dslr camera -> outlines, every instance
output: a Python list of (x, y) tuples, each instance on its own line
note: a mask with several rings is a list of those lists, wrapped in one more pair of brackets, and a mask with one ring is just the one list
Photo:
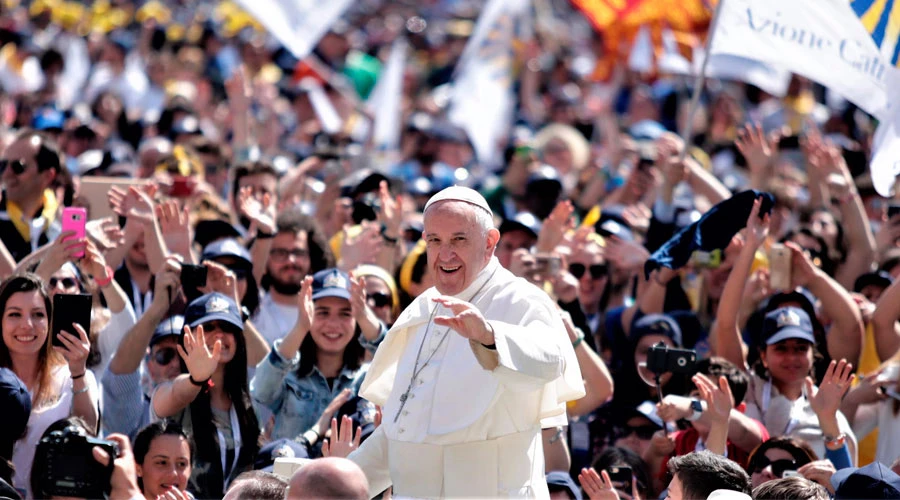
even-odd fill
[(696, 351), (689, 349), (681, 349), (668, 347), (665, 343), (659, 342), (658, 344), (651, 346), (647, 353), (647, 369), (656, 375), (660, 375), (664, 373), (695, 373)]
[[(114, 442), (90, 437), (78, 426), (70, 426), (65, 429), (53, 432), (41, 439), (36, 448), (34, 474), (40, 474), (40, 478), (37, 482), (40, 486), (41, 491), (33, 493), (40, 498), (47, 498), (57, 496), (83, 498), (106, 498), (111, 490), (110, 481), (114, 466), (113, 461), (119, 454), (118, 445)], [(93, 447), (99, 447), (105, 450), (111, 458), (109, 465), (105, 466), (94, 459), (92, 452)]]

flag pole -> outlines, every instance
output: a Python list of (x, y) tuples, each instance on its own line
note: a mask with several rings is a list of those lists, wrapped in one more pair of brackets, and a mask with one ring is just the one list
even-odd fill
[(705, 75), (710, 56), (710, 51), (716, 31), (717, 24), (720, 14), (722, 6), (727, 0), (718, 0), (710, 24), (706, 41), (704, 45), (704, 51), (703, 58), (699, 72), (696, 77), (688, 113), (687, 122), (682, 135), (682, 140), (684, 144), (679, 159), (679, 163), (685, 160), (693, 131), (693, 123), (698, 107), (701, 93), (705, 84)]

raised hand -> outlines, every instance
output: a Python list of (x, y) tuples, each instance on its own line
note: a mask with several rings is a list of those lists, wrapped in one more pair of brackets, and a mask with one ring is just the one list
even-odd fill
[(714, 421), (727, 423), (730, 416), (731, 411), (734, 407), (734, 399), (726, 378), (721, 375), (718, 380), (718, 386), (711, 380), (706, 375), (698, 373), (691, 378), (700, 392), (701, 398), (707, 402), (708, 411)]
[(151, 222), (154, 216), (154, 206), (151, 194), (134, 186), (130, 186), (126, 192), (114, 186), (109, 193), (109, 202), (115, 213), (123, 217), (132, 218), (144, 223)]
[(537, 251), (542, 252), (553, 252), (556, 248), (563, 240), (565, 233), (575, 227), (575, 222), (573, 217), (574, 207), (569, 199), (558, 202), (550, 214), (543, 222), (538, 237), (536, 245)]
[(225, 85), (226, 92), (230, 105), (242, 109), (249, 105), (252, 93), (248, 80), (245, 67), (241, 65), (233, 71), (231, 77), (226, 80)]
[(454, 316), (438, 316), (434, 317), (434, 323), (443, 326), (448, 326), (465, 338), (479, 342), (484, 345), (494, 345), (494, 332), (480, 311), (471, 303), (447, 296), (442, 296), (431, 300), (451, 310)]
[(215, 341), (212, 351), (208, 348), (204, 331), (202, 325), (197, 327), (193, 333), (189, 326), (185, 325), (183, 339), (184, 346), (179, 345), (175, 347), (184, 361), (191, 377), (195, 381), (200, 382), (208, 380), (216, 370), (220, 361), (222, 345), (220, 340)]
[(343, 233), (343, 238), (341, 248), (341, 254), (342, 268), (349, 271), (361, 264), (374, 263), (383, 246), (384, 241), (380, 233), (380, 229), (379, 224), (366, 221), (361, 225), (361, 230), (358, 234), (354, 234), (350, 227), (345, 227)]
[(207, 286), (200, 288), (204, 294), (214, 292), (221, 293), (231, 298), (239, 305), (241, 301), (238, 295), (237, 279), (234, 273), (223, 265), (219, 263), (211, 261), (204, 261), (203, 265), (207, 267)]
[(778, 146), (779, 134), (772, 134), (767, 137), (760, 123), (753, 125), (748, 123), (738, 132), (738, 137), (735, 141), (735, 145), (747, 161), (748, 167), (752, 172), (763, 173), (771, 166), (773, 158), (778, 150)]
[(825, 459), (811, 462), (799, 468), (797, 472), (807, 479), (823, 486), (833, 495), (834, 491), (831, 481), (831, 477), (836, 471), (836, 469), (830, 460)]
[(77, 254), (86, 252), (87, 243), (87, 239), (74, 239), (75, 234), (74, 231), (66, 231), (61, 233), (48, 248), (39, 268), (42, 272), (45, 266), (48, 272), (47, 277), (52, 274), (67, 262), (74, 262), (78, 260)]
[(807, 377), (805, 381), (808, 400), (812, 408), (817, 415), (834, 415), (840, 407), (843, 396), (850, 388), (854, 377), (852, 373), (853, 366), (843, 358), (838, 362), (832, 360), (827, 369), (821, 384), (817, 389), (812, 378)]
[(561, 303), (570, 303), (576, 300), (579, 295), (580, 284), (579, 280), (566, 270), (561, 270), (558, 274), (551, 278), (551, 282), (554, 294)]
[(246, 186), (240, 190), (238, 197), (238, 204), (240, 212), (248, 218), (255, 226), (257, 231), (269, 234), (274, 234), (276, 230), (275, 220), (277, 215), (276, 208), (276, 203), (271, 194), (265, 193), (260, 197), (256, 197), (253, 192), (253, 187)]
[(817, 276), (819, 269), (813, 263), (808, 255), (800, 246), (793, 242), (786, 242), (785, 245), (791, 251), (791, 283), (792, 287), (805, 287)]
[(852, 388), (846, 397), (848, 401), (852, 400), (859, 404), (869, 404), (884, 400), (889, 397), (883, 392), (883, 388), (896, 384), (896, 381), (881, 377), (882, 370), (877, 371), (864, 377), (860, 376), (860, 380), (859, 384)]
[(167, 247), (173, 251), (181, 255), (186, 259), (190, 258), (191, 246), (193, 239), (188, 206), (180, 209), (177, 202), (173, 200), (168, 200), (158, 205), (155, 211), (163, 237)]
[(770, 222), (768, 213), (761, 218), (760, 213), (762, 198), (755, 199), (749, 216), (746, 223), (745, 235), (746, 241), (753, 249), (758, 248), (765, 240), (768, 235)]
[(298, 297), (299, 312), (297, 322), (297, 328), (304, 334), (310, 331), (312, 319), (314, 315), (314, 304), (312, 298), (312, 276), (306, 276), (301, 283), (301, 288)]
[(620, 498), (609, 477), (605, 470), (598, 474), (595, 469), (593, 467), (583, 469), (578, 477), (580, 483), (584, 491), (588, 496), (590, 500), (617, 500)]
[(107, 263), (103, 255), (91, 240), (87, 240), (84, 251), (84, 256), (80, 262), (79, 267), (88, 274), (92, 276), (96, 280), (104, 281), (112, 277), (107, 275)]
[(115, 220), (111, 217), (93, 220), (87, 222), (85, 227), (87, 237), (93, 241), (101, 251), (106, 252), (118, 247), (124, 243), (125, 239), (124, 233)]
[[(313, 430), (321, 436), (328, 430), (329, 423), (333, 421), (335, 413), (348, 401), (351, 399), (353, 393), (350, 388), (345, 388), (328, 404), (316, 424)], [(337, 434), (332, 433), (332, 437)]]
[(60, 331), (59, 338), (64, 347), (55, 346), (52, 348), (66, 359), (71, 374), (76, 375), (85, 373), (87, 361), (90, 354), (91, 344), (87, 333), (81, 325), (74, 323), (72, 325), (78, 335), (77, 337), (65, 331)]
[(634, 241), (626, 241), (614, 236), (605, 238), (606, 245), (604, 249), (604, 254), (608, 261), (614, 265), (616, 269), (629, 270), (637, 270), (642, 269), (644, 264), (650, 255), (644, 246)]
[(346, 414), (342, 419), (340, 430), (338, 428), (337, 419), (332, 419), (331, 424), (331, 431), (330, 438), (324, 441), (322, 447), (322, 454), (326, 457), (336, 457), (345, 458), (359, 447), (361, 439), (361, 427), (357, 428), (357, 432), (353, 436), (352, 420)]
[(381, 207), (377, 214), (378, 221), (383, 224), (389, 237), (397, 239), (400, 235), (403, 219), (403, 214), (401, 200), (399, 196), (395, 198), (391, 194), (388, 188), (388, 183), (385, 181), (380, 181), (378, 194)]

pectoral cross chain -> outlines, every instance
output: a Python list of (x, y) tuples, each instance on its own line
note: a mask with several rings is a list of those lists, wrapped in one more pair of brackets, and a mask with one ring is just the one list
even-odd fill
[(395, 416), (394, 421), (396, 423), (403, 410), (403, 409), (412, 389), (413, 385), (412, 380), (405, 392), (401, 395), (399, 399), (400, 401), (400, 405), (398, 410)]

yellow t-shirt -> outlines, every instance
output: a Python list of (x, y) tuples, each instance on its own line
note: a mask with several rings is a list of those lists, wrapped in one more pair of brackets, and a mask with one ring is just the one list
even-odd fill
[[(877, 370), (881, 364), (876, 350), (873, 327), (868, 323), (865, 329), (858, 369), (858, 373), (868, 376)], [(870, 434), (863, 439), (859, 440), (858, 446), (859, 466), (862, 467), (875, 461), (876, 452), (878, 437), (878, 430), (876, 427)]]

